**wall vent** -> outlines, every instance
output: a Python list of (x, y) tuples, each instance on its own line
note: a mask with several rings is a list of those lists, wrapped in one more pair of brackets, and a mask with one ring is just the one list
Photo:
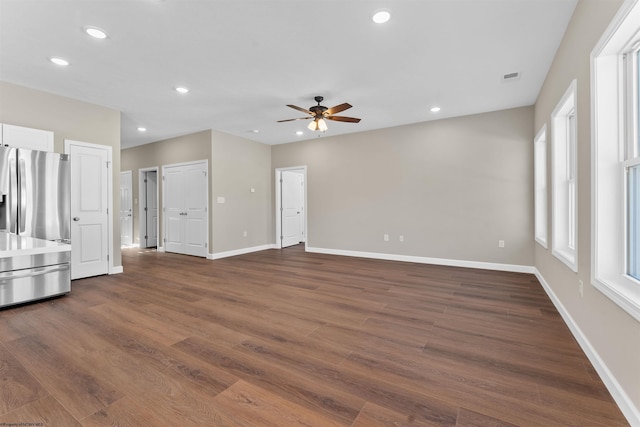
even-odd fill
[(503, 81), (511, 81), (516, 80), (520, 78), (520, 73), (518, 72), (511, 72), (513, 73), (504, 74), (503, 77)]

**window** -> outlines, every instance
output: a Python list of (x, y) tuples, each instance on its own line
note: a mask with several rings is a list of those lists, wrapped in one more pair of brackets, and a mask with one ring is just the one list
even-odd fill
[(592, 105), (593, 117), (592, 130), (593, 176), (592, 197), (592, 281), (593, 285), (640, 321), (640, 143), (639, 139), (640, 101), (640, 0), (627, 0), (622, 7), (592, 53)]
[(547, 155), (546, 124), (544, 125), (537, 135), (534, 141), (534, 194), (535, 216), (535, 238), (537, 242), (545, 248), (547, 248)]
[(636, 280), (640, 280), (640, 156), (638, 131), (640, 108), (640, 73), (638, 72), (640, 64), (640, 47), (636, 47), (623, 56), (625, 70), (624, 93), (627, 108), (626, 115), (626, 152), (624, 165), (627, 182), (626, 206), (627, 222), (626, 244), (627, 254), (627, 273)]
[(574, 271), (577, 271), (577, 236), (576, 232), (577, 218), (577, 181), (576, 158), (577, 133), (576, 94), (576, 80), (573, 81), (552, 114), (552, 237), (552, 253)]

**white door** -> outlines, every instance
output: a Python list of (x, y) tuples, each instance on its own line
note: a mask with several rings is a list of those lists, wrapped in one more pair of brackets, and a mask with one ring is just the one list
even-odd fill
[(198, 256), (206, 256), (207, 252), (206, 246), (207, 238), (207, 209), (208, 197), (207, 169), (206, 164), (201, 163), (197, 164), (184, 166), (184, 187), (182, 191), (184, 192), (184, 202), (185, 214), (183, 219), (185, 230), (185, 247), (183, 253)]
[(302, 222), (304, 201), (303, 194), (303, 175), (299, 173), (288, 171), (283, 171), (281, 177), (282, 217), (282, 248), (298, 244), (304, 240)]
[(121, 234), (121, 246), (131, 246), (133, 243), (133, 235), (132, 196), (133, 189), (132, 186), (132, 171), (121, 172), (120, 183), (120, 212)]
[(207, 163), (203, 162), (189, 164), (168, 166), (163, 167), (164, 177), (165, 251), (205, 257), (207, 253), (208, 229), (208, 219), (207, 212), (208, 196)]
[(71, 240), (72, 244), (71, 279), (108, 274), (108, 256), (109, 250), (108, 231), (108, 193), (109, 189), (108, 180), (108, 149), (70, 144), (67, 149), (70, 156), (71, 182)]
[(184, 238), (183, 223), (182, 219), (185, 215), (184, 204), (184, 175), (181, 167), (169, 167), (165, 169), (164, 178), (164, 206), (165, 228), (165, 251), (170, 252), (183, 253), (184, 249)]
[(140, 203), (143, 204), (142, 211), (143, 215), (140, 215), (140, 226), (141, 230), (140, 247), (150, 248), (158, 246), (158, 172), (154, 171), (145, 171), (141, 188)]

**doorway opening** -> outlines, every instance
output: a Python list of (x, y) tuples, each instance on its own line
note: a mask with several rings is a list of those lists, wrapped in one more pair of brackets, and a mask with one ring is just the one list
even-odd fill
[(297, 166), (299, 167), (279, 168), (275, 170), (276, 188), (276, 246), (279, 248), (284, 248), (304, 243), (305, 249), (308, 241), (306, 205), (307, 182), (306, 178), (307, 172), (306, 166)]
[(158, 167), (139, 169), (139, 234), (140, 248), (157, 248), (158, 244), (158, 232), (159, 228), (158, 217)]

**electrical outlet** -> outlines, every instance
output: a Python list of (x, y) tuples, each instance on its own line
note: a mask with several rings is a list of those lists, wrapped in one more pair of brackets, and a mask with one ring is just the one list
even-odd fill
[(579, 280), (578, 284), (578, 288), (580, 297), (583, 297), (584, 295), (584, 285), (582, 280)]
[(402, 242), (404, 242), (404, 236), (402, 235), (399, 236), (399, 241)]
[(389, 236), (388, 234), (384, 234), (383, 236), (383, 240), (386, 242), (390, 241), (389, 240)]
[(248, 234), (247, 231), (244, 231), (243, 233), (243, 237), (247, 237)]
[(499, 240), (498, 243), (498, 247), (500, 248), (504, 248), (505, 246), (505, 241), (503, 240)]

